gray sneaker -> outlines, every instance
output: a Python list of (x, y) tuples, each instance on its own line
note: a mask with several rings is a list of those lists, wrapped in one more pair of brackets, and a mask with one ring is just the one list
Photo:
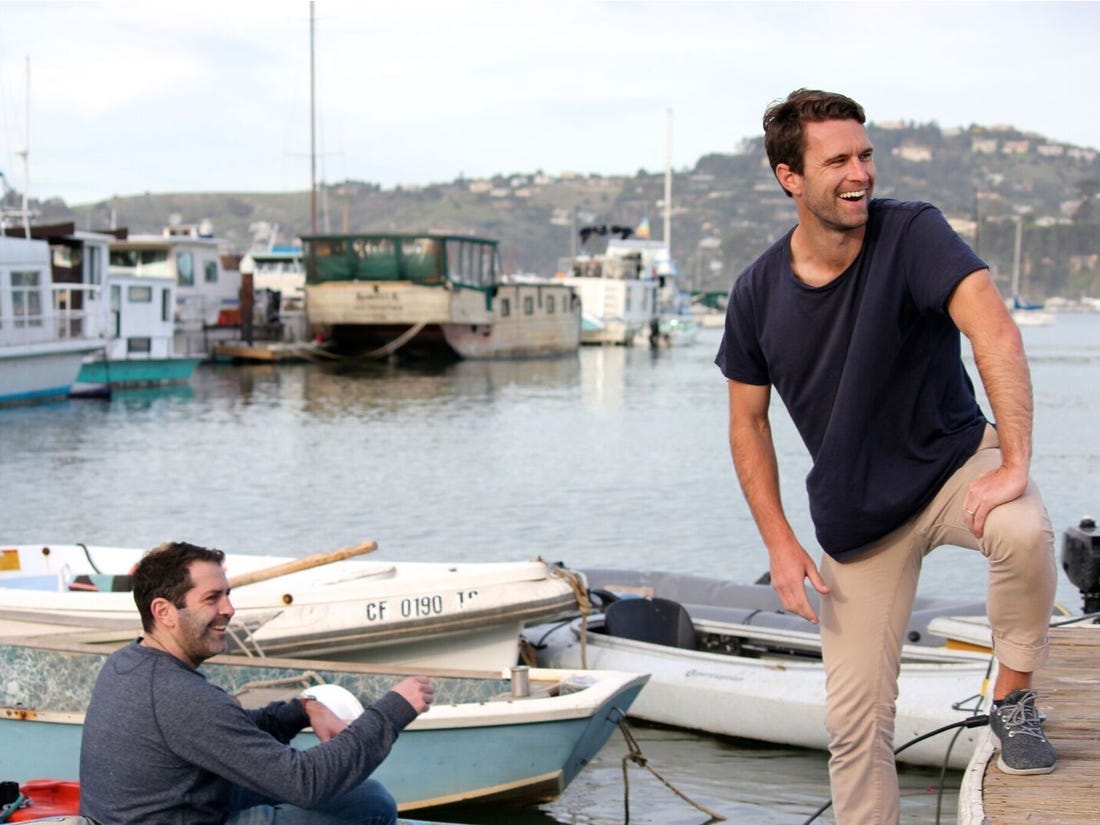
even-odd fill
[(1031, 690), (1014, 690), (1007, 694), (1002, 703), (989, 714), (990, 726), (1000, 745), (1000, 753), (997, 764), (1001, 771), (1011, 774), (1044, 774), (1053, 771), (1056, 760), (1055, 750), (1042, 731), (1040, 714), (1035, 705), (1035, 692)]

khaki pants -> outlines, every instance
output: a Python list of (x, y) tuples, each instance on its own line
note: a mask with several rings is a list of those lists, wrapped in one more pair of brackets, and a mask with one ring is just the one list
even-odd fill
[(826, 556), (820, 570), (832, 593), (821, 600), (821, 633), (827, 676), (827, 727), (830, 739), (830, 778), (837, 825), (896, 825), (899, 815), (899, 794), (893, 750), (894, 718), (901, 645), (914, 600), (923, 557), (935, 547), (947, 544), (978, 550), (989, 560), (988, 608), (997, 659), (1014, 670), (1032, 672), (1044, 663), (1048, 653), (1047, 631), (1053, 607), (1057, 573), (1054, 557), (1054, 536), (1048, 514), (1033, 482), (1021, 498), (995, 508), (986, 520), (983, 539), (978, 540), (963, 523), (963, 503), (970, 480), (1001, 465), (1001, 456), (996, 431), (989, 427), (976, 453), (948, 480), (927, 508), (851, 561), (839, 563)]

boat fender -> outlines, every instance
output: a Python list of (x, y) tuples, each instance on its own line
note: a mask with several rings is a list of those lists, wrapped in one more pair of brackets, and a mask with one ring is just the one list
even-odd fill
[(304, 698), (313, 698), (325, 705), (342, 720), (349, 723), (364, 713), (364, 707), (356, 697), (348, 690), (337, 684), (326, 683), (310, 687), (298, 694)]
[[(72, 825), (91, 825), (91, 821), (79, 816), (79, 782), (70, 780), (44, 779), (32, 779), (15, 788), (21, 801), (13, 807), (0, 807), (0, 822), (23, 823), (35, 822), (68, 823)], [(10, 791), (5, 790), (0, 793), (10, 795)], [(5, 785), (16, 783), (1, 783)]]

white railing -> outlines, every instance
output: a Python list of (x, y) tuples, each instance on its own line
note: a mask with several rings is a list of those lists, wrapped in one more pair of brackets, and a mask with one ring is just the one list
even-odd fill
[[(42, 297), (44, 291), (48, 293), (47, 309), (42, 313), (0, 317), (0, 346), (13, 347), (72, 340), (88, 340), (97, 341), (106, 337), (106, 318), (100, 299), (102, 288), (97, 285), (71, 284), (51, 284), (44, 290), (26, 292)], [(83, 296), (81, 309), (71, 308), (77, 295)]]

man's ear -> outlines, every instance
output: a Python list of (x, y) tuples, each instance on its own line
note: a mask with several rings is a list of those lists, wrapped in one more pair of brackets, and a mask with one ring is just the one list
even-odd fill
[(177, 618), (177, 614), (176, 609), (169, 600), (162, 597), (157, 597), (152, 601), (150, 606), (151, 612), (158, 625), (170, 628), (175, 626)]
[(795, 172), (787, 164), (781, 163), (775, 167), (775, 176), (782, 187), (792, 196), (801, 194), (802, 175)]

